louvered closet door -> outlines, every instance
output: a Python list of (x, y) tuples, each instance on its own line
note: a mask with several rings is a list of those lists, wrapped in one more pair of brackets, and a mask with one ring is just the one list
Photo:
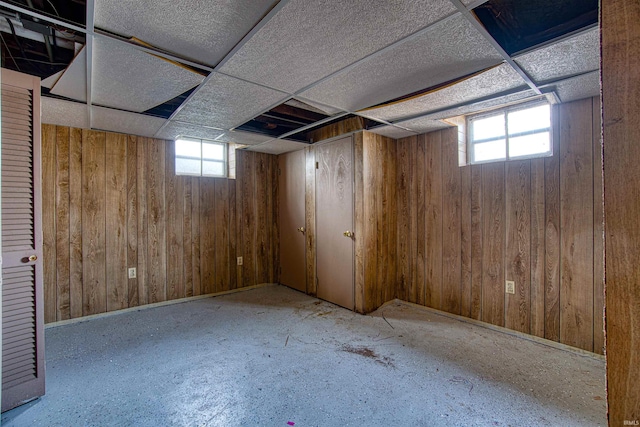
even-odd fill
[(42, 266), (40, 155), (40, 130), (39, 79), (2, 69), (1, 104), (1, 136), (0, 141), (1, 175), (2, 291), (2, 412), (8, 410), (44, 394)]

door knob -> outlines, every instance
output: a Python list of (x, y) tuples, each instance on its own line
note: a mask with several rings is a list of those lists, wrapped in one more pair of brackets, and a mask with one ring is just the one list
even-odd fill
[(297, 228), (297, 231), (303, 233), (305, 232), (304, 227), (301, 227)]
[(30, 255), (32, 256), (22, 258), (21, 261), (22, 262), (24, 263), (33, 262), (37, 260), (37, 256), (35, 255)]
[(352, 236), (353, 238), (354, 233), (351, 231), (345, 231), (344, 233), (343, 231), (343, 236), (351, 238)]

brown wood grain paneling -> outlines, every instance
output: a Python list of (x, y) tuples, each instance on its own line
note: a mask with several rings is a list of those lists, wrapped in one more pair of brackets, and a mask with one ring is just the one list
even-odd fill
[(127, 136), (123, 134), (106, 133), (106, 175), (105, 183), (106, 187), (106, 219), (105, 240), (106, 248), (105, 252), (106, 266), (106, 291), (107, 311), (113, 311), (128, 307), (127, 239)]
[(66, 127), (56, 127), (56, 202), (55, 211), (56, 225), (55, 229), (56, 237), (56, 292), (57, 296), (56, 303), (56, 320), (65, 320), (70, 318), (70, 249), (69, 216), (69, 155), (70, 129)]
[(211, 178), (202, 178), (200, 182), (200, 257), (202, 289), (202, 294), (209, 294), (215, 292), (216, 269), (215, 254), (215, 241), (216, 225), (215, 210), (216, 206), (215, 193), (215, 181)]
[(57, 320), (57, 289), (56, 272), (57, 268), (56, 237), (56, 143), (57, 130), (56, 126), (44, 124), (42, 128), (41, 140), (42, 160), (43, 165), (42, 172), (42, 193), (43, 215), (42, 221), (43, 233), (43, 279), (44, 297), (46, 302), (44, 316), (45, 322), (52, 322)]
[(377, 307), (384, 303), (383, 298), (386, 279), (386, 272), (389, 267), (388, 262), (388, 217), (386, 209), (388, 201), (385, 189), (385, 176), (388, 170), (385, 158), (386, 147), (382, 138), (378, 135), (372, 135), (365, 132), (365, 139), (371, 139), (371, 150), (374, 161), (372, 168), (375, 174), (375, 179), (373, 187), (375, 194), (375, 209), (372, 213), (374, 217), (376, 230), (375, 240), (375, 256), (377, 260), (376, 264), (377, 270), (375, 277), (375, 284), (371, 290), (370, 300), (373, 307)]
[(530, 228), (531, 234), (530, 257), (531, 290), (530, 294), (531, 302), (531, 313), (530, 334), (540, 337), (545, 337), (545, 223), (545, 174), (544, 159), (533, 159), (531, 162), (530, 196), (531, 202), (531, 224)]
[(183, 260), (182, 270), (184, 277), (184, 296), (189, 297), (193, 296), (193, 266), (192, 225), (192, 182), (195, 178), (186, 176), (182, 178), (183, 180), (183, 194), (182, 203), (183, 217), (182, 228), (183, 232), (182, 236)]
[(83, 256), (83, 315), (88, 315), (100, 313), (107, 311), (106, 294), (106, 242), (105, 238), (106, 216), (105, 198), (106, 184), (105, 143), (105, 133), (95, 131), (83, 130), (83, 150), (82, 157), (83, 161), (82, 176), (83, 191), (82, 210)]
[(515, 294), (505, 294), (505, 327), (525, 333), (530, 333), (531, 285), (531, 260), (530, 256), (531, 244), (531, 215), (530, 211), (531, 169), (531, 162), (527, 160), (506, 162), (506, 219), (505, 280), (515, 281)]
[[(127, 191), (126, 220), (127, 245), (126, 268), (138, 268), (138, 202), (137, 179), (137, 137), (130, 135), (127, 138), (127, 146), (126, 150), (127, 156), (127, 163), (126, 167), (127, 173), (126, 185)], [(139, 306), (139, 299), (138, 278), (128, 278), (128, 272), (127, 270), (128, 300), (128, 307)]]
[(365, 309), (364, 304), (364, 293), (365, 287), (364, 270), (365, 266), (364, 255), (364, 230), (365, 226), (364, 207), (364, 182), (363, 159), (363, 132), (355, 133), (353, 138), (354, 148), (354, 183), (355, 187), (354, 202), (355, 259), (355, 275), (354, 294), (355, 311), (363, 313)]
[(256, 224), (257, 216), (256, 189), (256, 163), (257, 157), (255, 152), (243, 151), (238, 153), (238, 157), (243, 157), (242, 168), (241, 172), (243, 175), (240, 201), (242, 205), (242, 216), (241, 221), (243, 245), (243, 264), (242, 268), (243, 272), (243, 286), (252, 286), (257, 284), (256, 277), (256, 238), (257, 228)]
[(76, 318), (81, 317), (83, 312), (83, 277), (82, 212), (82, 129), (71, 128), (69, 148), (70, 153), (69, 170), (70, 179), (69, 184), (69, 216), (70, 272), (70, 318)]
[(137, 184), (136, 182), (138, 204), (137, 219), (138, 246), (137, 251), (138, 254), (137, 267), (138, 301), (139, 305), (144, 305), (149, 303), (148, 264), (148, 211), (147, 207), (148, 157), (149, 138), (137, 137), (137, 144), (136, 162), (137, 166)]
[[(237, 281), (236, 254), (249, 253), (249, 268), (255, 276), (257, 252), (262, 255), (263, 280), (273, 281), (276, 274), (274, 265), (278, 246), (274, 224), (278, 214), (276, 168), (276, 156), (251, 154), (242, 169), (251, 172), (243, 192), (253, 197), (261, 191), (261, 207), (236, 196), (237, 180), (176, 176), (174, 171), (173, 142), (136, 136), (43, 125), (44, 222), (46, 283), (50, 285), (45, 302), (49, 322), (184, 297), (245, 286)], [(250, 218), (247, 247), (238, 236), (240, 227), (237, 205), (245, 205)], [(203, 290), (202, 271), (211, 279), (209, 288)], [(137, 278), (128, 279), (129, 267), (137, 267)], [(261, 234), (261, 250), (256, 247), (257, 229)]]
[(589, 351), (593, 351), (593, 178), (592, 99), (587, 99), (563, 105), (563, 114), (565, 118), (560, 124), (560, 192), (561, 196), (560, 223), (561, 236), (560, 241), (561, 260), (560, 315), (560, 342)]
[(460, 253), (461, 269), (461, 294), (460, 305), (461, 315), (467, 317), (472, 317), (472, 207), (472, 197), (471, 166), (460, 167), (461, 202), (460, 209), (460, 235), (461, 249)]
[(640, 211), (640, 171), (636, 162), (640, 155), (640, 103), (640, 26), (640, 2), (633, 0), (603, 0), (600, 4), (601, 22), (602, 68), (604, 173), (604, 190), (606, 302), (607, 388), (608, 418), (610, 426), (625, 425), (624, 420), (633, 422), (640, 420), (640, 329), (640, 270), (637, 264), (640, 257), (640, 223), (637, 216)]
[(201, 295), (203, 291), (202, 285), (201, 258), (201, 246), (200, 242), (201, 224), (200, 218), (201, 210), (201, 199), (200, 194), (201, 182), (201, 178), (195, 178), (192, 180), (191, 207), (192, 211), (191, 215), (192, 223), (192, 255), (193, 261), (192, 265), (193, 283), (193, 295), (196, 296)]
[(599, 98), (593, 98), (593, 129), (592, 133), (593, 141), (593, 175), (594, 181), (593, 186), (594, 202), (593, 200), (594, 224), (594, 245), (593, 249), (594, 265), (593, 273), (594, 279), (594, 286), (593, 290), (594, 300), (594, 310), (593, 317), (594, 321), (593, 332), (593, 352), (600, 354), (604, 354), (605, 341), (604, 340), (604, 315), (603, 311), (605, 294), (604, 293), (604, 209), (603, 205), (602, 140), (602, 132), (601, 103)]
[(215, 239), (212, 247), (215, 248), (215, 271), (214, 292), (226, 291), (230, 289), (230, 267), (231, 261), (229, 255), (229, 204), (228, 183), (226, 179), (214, 179), (214, 190), (215, 206), (213, 212), (215, 224)]
[(397, 174), (396, 178), (397, 198), (397, 265), (397, 298), (408, 301), (411, 277), (410, 262), (410, 243), (411, 239), (410, 232), (410, 181), (411, 177), (410, 170), (409, 146), (410, 142), (406, 139), (397, 140)]
[(385, 190), (387, 197), (387, 203), (385, 207), (388, 215), (389, 224), (387, 228), (388, 236), (388, 244), (387, 248), (389, 264), (386, 273), (385, 292), (384, 303), (397, 297), (397, 271), (398, 265), (397, 242), (398, 238), (397, 231), (398, 213), (397, 209), (398, 203), (398, 193), (396, 184), (397, 166), (397, 148), (396, 141), (390, 138), (383, 137), (387, 148), (385, 151), (386, 156), (384, 160), (389, 166), (384, 180)]
[(147, 236), (147, 246), (148, 267), (147, 271), (149, 298), (149, 304), (167, 300), (166, 277), (166, 225), (165, 182), (166, 160), (165, 156), (166, 152), (164, 140), (148, 139), (147, 197)]
[[(255, 204), (256, 214), (258, 218), (264, 218), (267, 222), (269, 219), (267, 201), (270, 192), (268, 175), (270, 175), (269, 160), (271, 156), (261, 153), (255, 153), (256, 163), (257, 167), (255, 172), (256, 176), (263, 178), (256, 182), (255, 189)], [(268, 236), (269, 232), (266, 227), (257, 227), (255, 230), (255, 256), (256, 284), (269, 282), (269, 266), (268, 266), (270, 242)]]
[(279, 246), (279, 201), (278, 168), (278, 160), (276, 156), (268, 156), (268, 164), (267, 179), (266, 183), (268, 192), (267, 195), (267, 216), (266, 220), (270, 227), (266, 227), (268, 240), (268, 252), (266, 261), (268, 268), (268, 283), (279, 283), (279, 267), (280, 263), (279, 259), (280, 255)]
[[(406, 237), (408, 240), (408, 248), (409, 270), (411, 274), (409, 280), (407, 294), (407, 300), (413, 303), (424, 304), (424, 258), (418, 258), (418, 242), (424, 239), (424, 234), (418, 235), (418, 189), (423, 187), (424, 183), (424, 167), (418, 167), (424, 160), (424, 138), (419, 144), (417, 136), (413, 136), (405, 139), (408, 146), (408, 159), (409, 163), (408, 168), (410, 175), (408, 191), (409, 205), (409, 218), (408, 223), (409, 231)], [(421, 206), (421, 223), (424, 223), (424, 203)], [(424, 227), (422, 227), (420, 232), (424, 233)], [(416, 177), (420, 171), (420, 178)], [(417, 157), (420, 150), (420, 158)]]
[[(423, 177), (419, 170), (424, 168), (424, 203), (418, 198), (418, 265), (417, 276), (420, 277), (420, 261), (424, 256), (425, 268), (425, 305), (437, 309), (442, 309), (443, 263), (443, 191), (442, 168), (442, 132), (433, 132), (425, 136), (425, 159), (422, 165), (420, 161), (420, 142), (424, 137), (419, 135), (418, 156), (416, 175), (419, 183)], [(420, 237), (424, 235), (420, 231), (421, 223), (425, 223), (425, 239)], [(425, 203), (425, 216), (420, 215), (420, 206)], [(420, 249), (424, 243), (426, 252), (422, 253)], [(422, 193), (419, 188), (418, 193)]]
[(364, 118), (359, 116), (354, 116), (320, 128), (312, 131), (308, 135), (311, 141), (314, 143), (356, 131), (364, 129), (365, 125)]
[[(559, 147), (555, 148), (553, 156), (545, 159), (545, 280), (544, 284), (545, 300), (545, 338), (555, 341), (559, 341), (560, 335), (560, 307), (559, 303), (560, 287), (560, 195)], [(560, 142), (558, 127), (562, 110), (558, 107), (552, 107), (552, 115), (554, 134), (554, 141)]]
[(505, 297), (504, 289), (505, 285), (504, 274), (505, 222), (505, 163), (500, 162), (492, 164), (486, 164), (482, 166), (483, 184), (483, 285), (482, 312), (482, 321), (504, 327), (504, 307)]
[(461, 258), (461, 179), (457, 153), (458, 153), (457, 128), (450, 128), (441, 132), (442, 138), (441, 147), (442, 181), (442, 289), (441, 306), (443, 310), (456, 314), (461, 314), (462, 291), (461, 276), (462, 263)]
[(376, 170), (377, 164), (377, 157), (375, 139), (364, 137), (363, 144), (364, 210), (364, 216), (365, 220), (364, 227), (364, 302), (365, 312), (373, 311), (376, 307), (376, 300), (375, 296), (378, 280), (378, 248), (377, 243), (378, 223), (377, 218), (379, 193), (375, 190), (379, 187), (379, 176)]
[(184, 263), (183, 252), (183, 193), (184, 193), (182, 177), (176, 176), (175, 170), (174, 151), (175, 142), (171, 141), (165, 141), (165, 192), (166, 214), (166, 278), (167, 300), (176, 299), (185, 297), (184, 286), (184, 276), (183, 267)]
[(479, 321), (482, 317), (483, 267), (482, 260), (483, 262), (483, 197), (482, 174), (482, 165), (473, 165), (471, 168), (471, 313), (470, 317)]

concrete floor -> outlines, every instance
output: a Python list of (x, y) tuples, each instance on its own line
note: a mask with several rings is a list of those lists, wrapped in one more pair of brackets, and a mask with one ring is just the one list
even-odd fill
[(392, 303), (370, 316), (361, 316), (281, 286), (271, 285), (255, 290), (111, 316), (46, 330), (47, 396), (1, 415), (3, 426), (288, 426), (414, 426), (575, 426), (606, 425), (604, 377), (604, 362), (592, 357), (569, 352), (454, 319), (402, 303)]

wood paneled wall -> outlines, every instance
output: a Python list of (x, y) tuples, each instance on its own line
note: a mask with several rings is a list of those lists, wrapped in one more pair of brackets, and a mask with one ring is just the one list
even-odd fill
[[(603, 222), (600, 144), (600, 98), (592, 98), (554, 107), (554, 155), (547, 158), (458, 167), (458, 136), (455, 128), (397, 140), (397, 294), (398, 298), (599, 353), (603, 353)], [(505, 294), (505, 280), (515, 280), (516, 294)]]
[(637, 263), (640, 258), (640, 170), (637, 160), (640, 156), (640, 30), (640, 2), (633, 0), (601, 0), (602, 82), (604, 129), (604, 192), (606, 244), (606, 271), (607, 391), (609, 425), (639, 424), (640, 416), (640, 270)]
[[(175, 176), (173, 142), (134, 136), (48, 125), (42, 125), (45, 322), (52, 322), (152, 303), (229, 290), (277, 280), (277, 178), (276, 156), (238, 150), (236, 158), (237, 180)], [(129, 280), (127, 269), (137, 267), (137, 278)], [(243, 266), (236, 266), (237, 256), (243, 256)]]

